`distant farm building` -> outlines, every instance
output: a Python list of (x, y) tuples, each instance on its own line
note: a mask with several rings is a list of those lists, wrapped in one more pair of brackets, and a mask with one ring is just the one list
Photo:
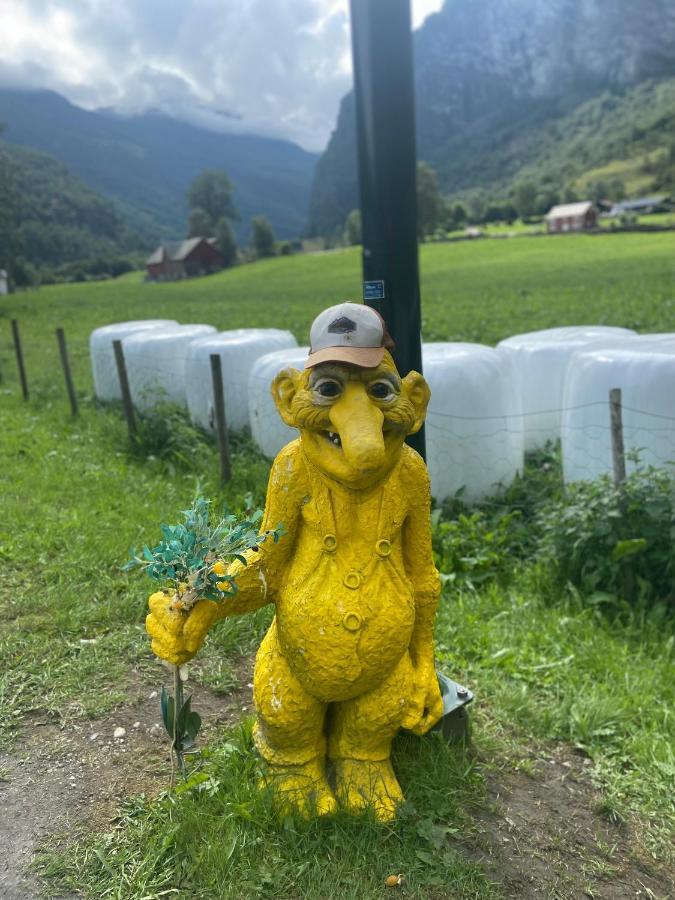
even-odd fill
[(209, 274), (222, 269), (225, 263), (224, 258), (215, 247), (213, 239), (209, 239), (202, 237), (195, 237), (179, 242), (168, 242), (159, 246), (147, 260), (147, 274), (148, 280), (159, 281), (169, 281)]
[(595, 228), (597, 221), (598, 211), (592, 202), (588, 201), (553, 206), (545, 218), (549, 233), (577, 232)]
[(648, 215), (653, 213), (670, 211), (671, 205), (669, 196), (663, 195), (657, 195), (652, 197), (638, 198), (631, 200), (622, 201), (613, 205), (610, 211), (610, 215), (614, 216), (618, 216), (626, 214), (637, 214)]

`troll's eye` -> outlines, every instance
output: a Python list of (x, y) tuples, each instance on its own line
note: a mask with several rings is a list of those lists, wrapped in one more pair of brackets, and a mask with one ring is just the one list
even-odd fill
[(381, 400), (390, 400), (396, 395), (392, 384), (388, 381), (377, 381), (369, 386), (369, 393), (374, 399)]
[(338, 397), (342, 391), (342, 385), (336, 380), (327, 378), (318, 381), (314, 387), (314, 390), (322, 397), (330, 399)]

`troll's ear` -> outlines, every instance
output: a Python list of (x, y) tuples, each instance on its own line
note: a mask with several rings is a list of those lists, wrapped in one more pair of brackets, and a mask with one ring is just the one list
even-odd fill
[(412, 434), (418, 432), (423, 425), (431, 392), (429, 387), (422, 375), (414, 371), (410, 371), (402, 380), (402, 387), (403, 391), (413, 406), (415, 413), (415, 421), (409, 433)]
[(292, 411), (292, 406), (293, 400), (299, 388), (303, 377), (301, 372), (293, 368), (289, 368), (283, 370), (277, 374), (272, 383), (271, 390), (277, 409), (283, 421), (288, 425), (292, 427), (296, 427), (295, 417)]

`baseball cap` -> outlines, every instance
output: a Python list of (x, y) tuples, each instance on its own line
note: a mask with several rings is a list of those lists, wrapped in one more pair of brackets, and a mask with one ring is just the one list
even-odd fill
[(323, 362), (343, 362), (366, 368), (376, 368), (384, 357), (385, 350), (393, 350), (394, 344), (387, 331), (384, 320), (377, 311), (363, 304), (348, 301), (326, 309), (315, 318), (310, 331), (310, 353), (304, 368), (310, 368)]

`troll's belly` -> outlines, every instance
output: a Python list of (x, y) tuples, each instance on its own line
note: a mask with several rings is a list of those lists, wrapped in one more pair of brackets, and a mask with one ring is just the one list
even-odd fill
[(366, 576), (354, 571), (338, 571), (320, 567), (313, 576), (300, 583), (289, 580), (277, 605), (277, 627), (281, 648), (294, 674), (309, 693), (327, 702), (349, 699), (374, 688), (389, 674), (409, 646), (414, 624), (414, 601), (410, 584), (383, 567)]

